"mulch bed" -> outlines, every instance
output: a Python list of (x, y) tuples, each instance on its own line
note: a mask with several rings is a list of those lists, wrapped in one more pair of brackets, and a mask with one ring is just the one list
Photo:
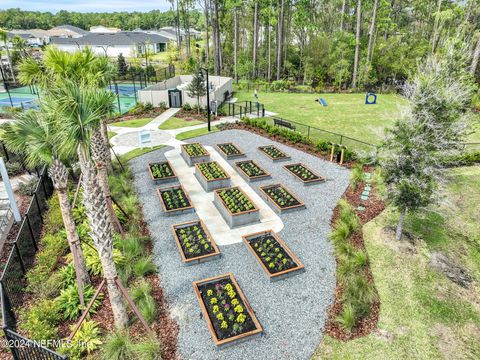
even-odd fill
[(146, 118), (154, 118), (161, 114), (167, 109), (164, 108), (156, 107), (149, 111), (145, 111), (141, 113), (133, 114), (126, 114), (115, 117), (108, 120), (109, 125), (110, 124), (122, 121), (132, 120)]
[[(337, 282), (334, 302), (329, 310), (327, 322), (325, 328), (327, 334), (336, 339), (344, 341), (350, 340), (367, 335), (374, 331), (377, 327), (379, 316), (380, 304), (379, 300), (373, 303), (369, 316), (363, 319), (354, 327), (350, 333), (344, 331), (343, 329), (335, 320), (340, 313), (342, 309), (341, 299), (343, 290), (342, 286)], [(343, 196), (355, 209), (359, 206), (365, 206), (365, 211), (355, 211), (360, 220), (362, 226), (376, 217), (384, 210), (386, 205), (380, 197), (377, 191), (373, 188), (368, 200), (361, 200), (360, 197), (366, 183), (359, 183), (354, 191), (350, 186), (346, 191)], [(348, 240), (355, 248), (365, 250), (365, 246), (362, 231), (360, 230), (350, 236)], [(370, 283), (375, 282), (368, 263), (364, 270), (364, 275)], [(333, 216), (331, 221), (332, 227), (339, 217), (339, 207), (337, 206), (334, 210)], [(370, 172), (374, 169), (370, 167), (365, 167), (363, 171)], [(337, 266), (338, 267), (339, 262), (336, 258)]]
[[(261, 136), (289, 146), (296, 149), (330, 162), (330, 152), (321, 151), (317, 150), (315, 146), (310, 144), (294, 143), (288, 140), (281, 136), (277, 135), (273, 135), (262, 129), (255, 127), (247, 125), (241, 122), (236, 123), (222, 124), (223, 129), (235, 129), (246, 130), (252, 132)], [(349, 168), (355, 163), (353, 162), (344, 162), (341, 166)]]
[[(192, 121), (194, 120), (207, 122), (207, 118), (204, 111), (203, 110), (199, 113), (195, 110), (186, 110), (182, 109), (173, 116), (187, 121)], [(211, 115), (211, 121), (218, 120), (221, 118), (218, 116)]]

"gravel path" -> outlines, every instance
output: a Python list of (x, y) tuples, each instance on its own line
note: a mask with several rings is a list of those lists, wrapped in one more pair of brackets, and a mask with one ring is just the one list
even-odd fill
[[(232, 141), (246, 153), (248, 159), (252, 159), (272, 174), (273, 178), (253, 183), (252, 187), (258, 192), (259, 186), (281, 182), (294, 192), (306, 203), (306, 209), (280, 215), (285, 226), (279, 235), (303, 263), (306, 271), (282, 281), (270, 282), (263, 270), (243, 243), (219, 247), (223, 257), (214, 261), (192, 266), (183, 266), (170, 229), (173, 224), (196, 219), (195, 213), (169, 217), (163, 217), (159, 200), (155, 192), (156, 187), (149, 177), (147, 166), (149, 162), (163, 160), (165, 152), (171, 149), (166, 147), (134, 159), (129, 163), (135, 176), (135, 183), (151, 233), (155, 241), (154, 255), (162, 285), (165, 290), (172, 314), (180, 326), (179, 341), (180, 356), (184, 359), (249, 359), (310, 359), (321, 339), (327, 310), (332, 301), (335, 284), (335, 263), (332, 246), (327, 238), (333, 208), (348, 184), (349, 170), (281, 144), (275, 144), (292, 157), (291, 162), (302, 162), (329, 180), (324, 183), (305, 187), (282, 168), (287, 162), (274, 163), (255, 148), (259, 146), (273, 144), (270, 140), (242, 130), (228, 130), (188, 140), (209, 145), (228, 141)], [(264, 329), (264, 335), (226, 348), (218, 349), (214, 346), (206, 321), (201, 316), (201, 311), (193, 290), (192, 281), (228, 273), (233, 273)]]

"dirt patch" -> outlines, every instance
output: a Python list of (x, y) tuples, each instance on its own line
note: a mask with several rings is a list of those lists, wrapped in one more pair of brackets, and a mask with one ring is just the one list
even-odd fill
[(435, 252), (431, 254), (430, 263), (429, 261), (430, 266), (443, 274), (450, 280), (458, 285), (462, 286), (464, 288), (468, 288), (473, 280), (466, 269), (457, 264), (452, 260), (445, 255), (439, 252)]
[(454, 332), (448, 327), (442, 324), (437, 323), (433, 326), (431, 330), (431, 335), (438, 338), (438, 346), (440, 351), (444, 356), (445, 359), (463, 359), (462, 352), (462, 341), (455, 336)]
[(417, 248), (421, 240), (415, 237), (411, 234), (405, 231), (404, 232), (400, 241), (395, 240), (395, 235), (396, 231), (395, 227), (388, 226), (381, 229), (380, 235), (383, 240), (384, 244), (396, 252), (409, 255), (414, 255), (418, 253)]

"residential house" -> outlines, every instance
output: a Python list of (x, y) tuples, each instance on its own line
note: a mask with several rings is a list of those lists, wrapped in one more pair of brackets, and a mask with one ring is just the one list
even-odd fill
[(141, 32), (136, 32), (123, 31), (111, 33), (90, 33), (79, 38), (52, 38), (50, 42), (61, 50), (71, 52), (76, 51), (85, 47), (89, 47), (93, 50), (95, 54), (111, 57), (116, 57), (121, 54), (126, 57), (134, 57), (145, 53), (147, 49), (151, 53), (158, 53), (166, 51), (168, 39), (160, 35)]

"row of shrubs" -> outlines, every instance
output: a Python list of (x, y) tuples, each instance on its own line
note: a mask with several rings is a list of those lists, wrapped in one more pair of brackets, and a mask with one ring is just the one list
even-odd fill
[(313, 93), (322, 91), (322, 87), (315, 87), (315, 84), (309, 85), (298, 85), (294, 82), (289, 80), (276, 80), (271, 82), (261, 81), (252, 82), (248, 81), (239, 81), (236, 85), (236, 90), (243, 90), (256, 89), (260, 91), (283, 92)]
[[(44, 217), (44, 231), (41, 240), (41, 250), (37, 253), (34, 267), (27, 274), (27, 284), (26, 291), (32, 295), (33, 299), (28, 306), (19, 310), (19, 329), (33, 340), (58, 339), (60, 323), (67, 321), (76, 322), (84, 309), (80, 302), (73, 263), (66, 236), (57, 196), (55, 194), (49, 201), (49, 207)], [(117, 266), (122, 283), (127, 286), (131, 297), (148, 323), (152, 325), (157, 315), (158, 309), (152, 294), (151, 284), (144, 279), (145, 275), (155, 272), (156, 268), (148, 254), (149, 238), (142, 235), (141, 213), (133, 187), (131, 175), (128, 171), (121, 172), (117, 169), (115, 176), (111, 176), (111, 188), (114, 198), (120, 202), (123, 210), (128, 214), (128, 219), (118, 210), (118, 216), (127, 232), (124, 237), (114, 236), (114, 260)], [(104, 334), (99, 324), (88, 316), (73, 339), (71, 346), (60, 347), (57, 351), (66, 354), (72, 359), (79, 359), (97, 350), (103, 359), (127, 359), (131, 358), (156, 359), (161, 352), (159, 341), (147, 338), (133, 343), (127, 331)], [(100, 260), (89, 235), (89, 229), (83, 204), (79, 201), (73, 211), (88, 270), (92, 280), (100, 278), (102, 270)], [(96, 291), (91, 285), (86, 285), (83, 290), (85, 301), (87, 305)], [(92, 307), (89, 314), (94, 314), (98, 309), (105, 295), (101, 294)], [(119, 344), (123, 344), (123, 348), (119, 349)]]
[(339, 216), (330, 235), (330, 238), (334, 244), (337, 261), (337, 283), (342, 289), (339, 300), (342, 305), (342, 310), (335, 319), (348, 334), (357, 324), (371, 314), (372, 306), (378, 298), (377, 293), (372, 282), (369, 281), (366, 275), (366, 268), (368, 264), (368, 257), (365, 250), (354, 247), (348, 239), (360, 230), (361, 225), (353, 207), (345, 200), (343, 199), (338, 202)]
[[(247, 125), (250, 126), (265, 130), (269, 134), (279, 136), (295, 144), (303, 144), (311, 146), (317, 151), (325, 155), (331, 150), (331, 146), (327, 140), (321, 140), (315, 141), (306, 135), (300, 132), (272, 125), (263, 118), (253, 118), (243, 117), (242, 122)], [(344, 152), (344, 161), (348, 162), (356, 160), (359, 158), (358, 154), (347, 147)]]

